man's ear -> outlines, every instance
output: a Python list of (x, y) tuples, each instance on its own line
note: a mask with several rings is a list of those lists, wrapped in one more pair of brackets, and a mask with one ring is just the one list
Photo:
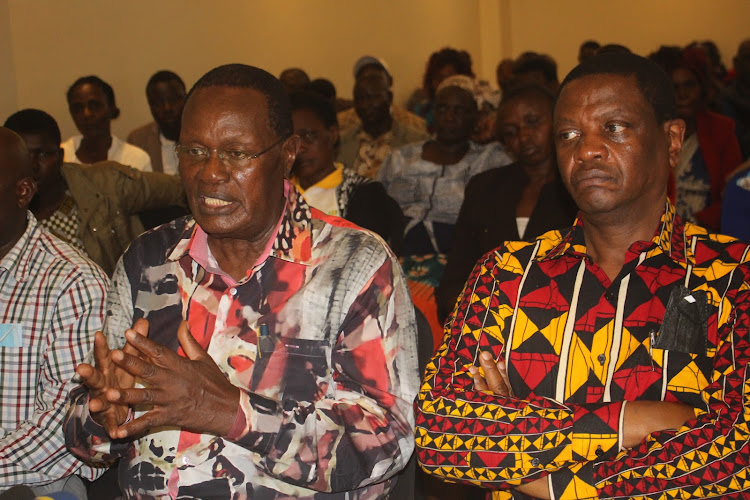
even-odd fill
[(281, 153), (281, 160), (283, 163), (284, 172), (284, 177), (289, 178), (290, 173), (295, 161), (300, 145), (301, 138), (297, 135), (293, 134), (286, 140), (282, 146)]
[(389, 105), (393, 103), (393, 95), (392, 91), (388, 90), (387, 93)]
[(37, 189), (35, 181), (30, 177), (26, 177), (17, 181), (15, 190), (18, 206), (17, 207), (27, 209)]
[(669, 142), (669, 160), (670, 168), (674, 169), (680, 161), (680, 157), (686, 125), (683, 119), (673, 119), (665, 122), (664, 126)]

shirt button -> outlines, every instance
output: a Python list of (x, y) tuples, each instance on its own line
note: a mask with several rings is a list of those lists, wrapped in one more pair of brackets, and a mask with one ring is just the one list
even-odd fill
[(231, 296), (235, 296), (237, 293), (237, 289), (235, 288), (231, 288), (229, 293), (230, 293)]
[(597, 358), (597, 359), (602, 366), (603, 366), (606, 360), (606, 356), (604, 354), (600, 354)]
[(599, 457), (603, 455), (604, 453), (603, 449), (602, 448), (600, 444), (595, 451), (595, 454)]
[(610, 291), (612, 290), (605, 292), (605, 299), (609, 302), (614, 302), (616, 298), (614, 291)]
[(540, 466), (539, 465), (540, 462), (538, 458), (534, 458), (533, 460), (532, 458), (531, 465), (534, 467)]
[(188, 465), (190, 462), (189, 458), (185, 456), (182, 457), (182, 462), (184, 465)]

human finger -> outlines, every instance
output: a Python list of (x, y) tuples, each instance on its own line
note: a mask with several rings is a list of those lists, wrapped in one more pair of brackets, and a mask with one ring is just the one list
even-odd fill
[(490, 391), (484, 378), (477, 367), (472, 366), (468, 369), (472, 375), (474, 383), (475, 390), (482, 391)]
[(179, 357), (174, 351), (142, 335), (131, 329), (124, 333), (129, 344), (133, 346), (139, 353), (139, 357), (144, 357), (157, 366), (165, 366), (175, 359), (175, 357)]
[(90, 397), (89, 402), (89, 411), (92, 413), (99, 413), (107, 411), (111, 406), (105, 395), (101, 393), (101, 395), (94, 397)]
[[(126, 339), (127, 337), (127, 332), (132, 331), (139, 335), (143, 337), (147, 337), (149, 329), (149, 322), (144, 318), (140, 318), (133, 324), (132, 328), (126, 330)], [(136, 355), (140, 355), (139, 351), (128, 342), (124, 345), (123, 350), (129, 354)]]
[(507, 389), (509, 396), (513, 396), (513, 392), (509, 380), (507, 373), (507, 368), (504, 358), (497, 361), (496, 365), (504, 384)]
[[(123, 350), (118, 349), (112, 352), (112, 361), (129, 375), (135, 377), (139, 377), (154, 384), (154, 379), (160, 372), (160, 368), (148, 360), (141, 357), (142, 356), (128, 354)], [(122, 385), (118, 388), (126, 389), (129, 388)]]
[(94, 345), (94, 359), (96, 367), (102, 370), (106, 370), (109, 366), (110, 362), (109, 357), (110, 351), (105, 336), (101, 331), (95, 332)]
[(110, 403), (132, 406), (139, 405), (159, 405), (170, 404), (162, 399), (165, 392), (150, 387), (147, 388), (116, 389), (112, 388), (105, 391), (104, 395)]
[(136, 436), (145, 434), (152, 428), (168, 425), (161, 411), (153, 409), (125, 424), (119, 425), (114, 431), (114, 437), (117, 439), (123, 439), (132, 436)]
[(189, 330), (189, 327), (187, 321), (182, 321), (178, 329), (177, 336), (181, 347), (188, 359), (197, 360), (207, 357), (207, 353), (192, 335)]
[(76, 368), (76, 373), (81, 377), (83, 384), (87, 386), (90, 389), (102, 389), (105, 385), (105, 378), (100, 370), (87, 363), (81, 363)]
[(508, 388), (499, 371), (496, 363), (490, 352), (485, 351), (480, 354), (479, 358), (480, 364), (484, 372), (484, 377), (490, 390), (498, 395), (508, 396), (509, 392)]

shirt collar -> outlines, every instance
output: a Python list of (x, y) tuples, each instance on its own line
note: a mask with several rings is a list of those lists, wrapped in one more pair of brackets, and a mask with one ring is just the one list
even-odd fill
[(0, 261), (0, 269), (6, 269), (13, 275), (17, 282), (23, 282), (27, 279), (29, 271), (34, 254), (31, 250), (41, 231), (36, 219), (30, 211), (27, 211), (27, 227), (23, 234), (7, 254)]
[[(334, 170), (325, 177), (313, 185), (308, 187), (308, 190), (313, 188), (326, 189), (333, 189), (340, 185), (343, 179), (343, 164), (339, 163), (334, 163)], [(307, 191), (301, 187), (296, 176), (293, 176), (291, 181), (295, 188), (303, 194)]]
[[(653, 237), (650, 241), (636, 241), (631, 246), (629, 250), (638, 253), (658, 249), (675, 260), (684, 260), (689, 256), (690, 250), (686, 244), (684, 223), (676, 213), (673, 204), (667, 198), (664, 211), (658, 226), (655, 230)], [(575, 255), (579, 257), (587, 256), (587, 250), (583, 230), (583, 220), (579, 212), (571, 229), (561, 240), (558, 244), (543, 256), (540, 256), (540, 260), (547, 260), (556, 258), (566, 254)]]
[[(285, 180), (285, 192), (286, 202), (280, 218), (274, 235), (267, 246), (265, 251), (249, 270), (253, 269), (272, 257), (296, 263), (306, 264), (311, 260), (312, 246), (311, 223), (311, 209), (299, 192), (289, 181)], [(184, 257), (189, 256), (207, 270), (214, 272), (208, 252), (201, 249), (199, 245), (205, 245), (207, 250), (207, 239), (197, 233), (199, 228), (194, 219), (190, 219), (184, 230), (181, 238), (169, 254), (168, 261), (178, 261)], [(200, 233), (206, 234), (201, 229)]]

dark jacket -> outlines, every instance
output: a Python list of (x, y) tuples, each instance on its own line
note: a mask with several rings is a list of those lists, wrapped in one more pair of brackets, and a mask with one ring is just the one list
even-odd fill
[[(436, 293), (438, 312), (442, 320), (452, 310), (469, 274), (480, 257), (505, 242), (520, 240), (516, 220), (516, 208), (529, 179), (522, 167), (516, 163), (505, 167), (489, 170), (472, 177), (467, 186), (455, 228), (454, 243), (448, 256), (446, 268)], [(577, 208), (561, 182), (557, 181), (543, 186), (536, 206), (531, 214), (523, 239), (529, 241), (552, 229), (560, 229), (571, 226), (577, 213)]]

